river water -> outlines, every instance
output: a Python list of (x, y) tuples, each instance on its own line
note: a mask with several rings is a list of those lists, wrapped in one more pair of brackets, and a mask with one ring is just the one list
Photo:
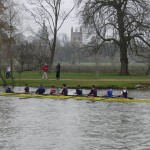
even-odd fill
[[(86, 103), (86, 101), (77, 101), (73, 99), (62, 100), (44, 99), (22, 99), (10, 97), (0, 97), (0, 150), (150, 150), (150, 103), (122, 103), (112, 102), (114, 103), (104, 102)], [(150, 91), (132, 91), (131, 96), (141, 97), (142, 94), (146, 98), (150, 98)]]

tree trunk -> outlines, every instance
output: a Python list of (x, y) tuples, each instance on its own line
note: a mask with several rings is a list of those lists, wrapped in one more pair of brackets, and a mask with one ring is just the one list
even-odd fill
[(56, 46), (57, 34), (57, 17), (55, 23), (54, 36), (53, 43), (51, 51), (50, 59), (49, 64), (49, 71), (51, 74), (53, 62), (55, 53)]
[(13, 69), (14, 69), (13, 64), (13, 56), (12, 52), (13, 54), (12, 49), (12, 44), (11, 37), (10, 35), (9, 44), (9, 49), (10, 55), (10, 59), (11, 73), (11, 81), (13, 86), (14, 86), (14, 82)]
[(129, 75), (128, 66), (128, 61), (127, 52), (127, 48), (123, 47), (120, 47), (120, 61), (121, 65), (120, 70), (120, 75)]
[(128, 47), (127, 40), (125, 34), (124, 19), (124, 13), (121, 9), (121, 8), (120, 6), (117, 10), (118, 24), (119, 31), (120, 45), (119, 43), (120, 51), (120, 60), (121, 66), (120, 71), (120, 75), (129, 75), (128, 66), (128, 60), (127, 51)]
[(7, 84), (6, 80), (3, 76), (1, 72), (1, 67), (0, 69), (0, 77), (2, 80), (4, 86), (8, 85)]
[(145, 74), (148, 75), (150, 70), (150, 64), (149, 67)]
[(21, 63), (21, 72), (25, 71), (24, 70), (24, 63)]
[(52, 49), (53, 49), (51, 52), (51, 54), (49, 64), (49, 71), (51, 74), (52, 68), (54, 57), (55, 51), (55, 47), (54, 45)]

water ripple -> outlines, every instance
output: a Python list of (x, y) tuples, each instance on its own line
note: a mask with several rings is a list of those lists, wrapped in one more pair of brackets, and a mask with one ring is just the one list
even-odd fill
[(37, 99), (32, 99), (20, 100), (17, 98), (0, 98), (0, 149), (3, 150), (146, 150), (150, 149), (150, 145), (149, 141), (150, 137), (150, 103), (114, 103), (98, 102), (91, 104), (84, 101), (66, 100), (68, 101), (55, 100), (43, 99), (45, 100)]

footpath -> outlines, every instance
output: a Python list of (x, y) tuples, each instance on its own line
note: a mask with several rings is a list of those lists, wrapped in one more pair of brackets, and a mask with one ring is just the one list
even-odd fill
[[(107, 78), (103, 79), (78, 79), (66, 78), (68, 79), (64, 78), (66, 79), (59, 79), (62, 81), (68, 81), (72, 80), (73, 81), (90, 81), (88, 80), (93, 81), (119, 81), (123, 82), (121, 81), (125, 82), (128, 81), (135, 82), (133, 81), (138, 82), (136, 81), (141, 82), (147, 82), (147, 84), (150, 84), (150, 79), (132, 79), (134, 78), (128, 79), (120, 79), (116, 78), (118, 79), (109, 78), (105, 79)], [(19, 79), (20, 78), (15, 78), (15, 80), (43, 80), (41, 79), (33, 79), (29, 78), (31, 79), (27, 78), (23, 78)], [(51, 80), (52, 81), (57, 79), (48, 79), (48, 81)]]

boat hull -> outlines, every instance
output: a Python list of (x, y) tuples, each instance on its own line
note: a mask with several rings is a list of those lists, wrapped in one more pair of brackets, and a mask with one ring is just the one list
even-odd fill
[(84, 96), (75, 96), (69, 95), (71, 96), (55, 95), (50, 95), (46, 94), (42, 95), (34, 94), (30, 94), (14, 93), (0, 93), (0, 96), (11, 97), (17, 97), (21, 99), (33, 98), (44, 99), (58, 99), (62, 100), (69, 99), (84, 100), (93, 102), (97, 101), (112, 102), (123, 102), (121, 103), (126, 102), (143, 102), (150, 103), (150, 99), (136, 99), (120, 98), (106, 98), (100, 97)]

